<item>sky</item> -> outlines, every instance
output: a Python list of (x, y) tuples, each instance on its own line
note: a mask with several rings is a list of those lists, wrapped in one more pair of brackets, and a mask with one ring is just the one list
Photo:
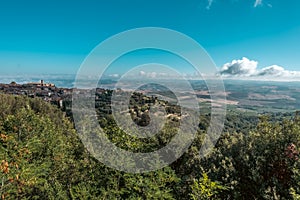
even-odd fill
[[(126, 0), (43, 0), (5, 0), (0, 2), (0, 75), (49, 74), (75, 74), (86, 57), (99, 43), (112, 36), (126, 30), (144, 27), (161, 27), (178, 31), (194, 39), (204, 48), (214, 61), (223, 77), (259, 77), (267, 75), (271, 78), (275, 76), (300, 78), (300, 65), (299, 61), (300, 49), (300, 0), (187, 0)], [(125, 69), (116, 67), (110, 72), (114, 74)], [(137, 53), (136, 57), (144, 57), (142, 53)], [(135, 59), (135, 56), (128, 57)]]

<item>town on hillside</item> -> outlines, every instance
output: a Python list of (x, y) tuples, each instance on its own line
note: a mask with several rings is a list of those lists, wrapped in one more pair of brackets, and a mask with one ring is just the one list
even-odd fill
[(0, 93), (15, 95), (22, 95), (27, 96), (33, 98), (38, 97), (43, 99), (44, 101), (49, 102), (58, 106), (62, 109), (64, 100), (66, 100), (71, 99), (72, 95), (72, 89), (66, 88), (58, 88), (52, 83), (45, 83), (43, 79), (39, 82), (34, 82), (22, 84), (19, 84), (15, 82), (11, 82), (10, 84), (0, 84)]

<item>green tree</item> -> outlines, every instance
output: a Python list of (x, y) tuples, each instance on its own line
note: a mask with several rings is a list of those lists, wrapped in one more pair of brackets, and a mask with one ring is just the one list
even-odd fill
[(209, 179), (207, 174), (205, 173), (202, 174), (203, 177), (197, 180), (198, 179), (194, 179), (193, 182), (193, 184), (191, 186), (192, 192), (190, 195), (192, 200), (207, 200), (212, 199), (216, 200), (221, 198), (218, 197), (218, 193), (223, 190), (226, 190), (226, 187), (222, 186), (220, 183), (212, 181)]

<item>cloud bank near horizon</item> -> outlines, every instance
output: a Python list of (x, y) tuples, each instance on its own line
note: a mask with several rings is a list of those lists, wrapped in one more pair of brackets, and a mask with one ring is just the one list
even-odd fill
[(258, 69), (258, 62), (253, 60), (249, 60), (248, 58), (244, 57), (242, 59), (234, 60), (228, 63), (225, 63), (221, 68), (219, 73), (225, 78), (249, 79), (261, 79), (261, 78), (265, 79), (276, 80), (280, 79), (282, 80), (286, 79), (295, 80), (300, 80), (300, 71), (292, 71), (284, 69), (284, 67), (276, 65), (273, 65), (265, 67), (261, 69)]
[[(283, 67), (276, 64), (264, 67), (259, 67), (259, 63), (255, 60), (251, 60), (246, 57), (242, 57), (241, 59), (235, 59), (230, 62), (226, 63), (222, 66), (216, 70), (217, 72), (213, 74), (205, 74), (194, 71), (189, 73), (173, 73), (157, 68), (150, 68), (146, 70), (135, 70), (130, 74), (125, 75), (128, 78), (138, 78), (145, 79), (143, 78), (158, 79), (173, 79), (175, 80), (183, 78), (192, 80), (205, 79), (213, 79), (221, 76), (221, 78), (226, 79), (249, 80), (272, 81), (300, 81), (300, 71), (294, 71), (288, 70)], [(117, 79), (123, 77), (124, 74), (111, 74), (106, 77)]]

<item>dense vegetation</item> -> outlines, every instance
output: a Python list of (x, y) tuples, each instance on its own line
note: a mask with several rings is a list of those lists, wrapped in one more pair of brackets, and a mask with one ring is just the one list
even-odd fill
[[(205, 158), (199, 157), (199, 152), (209, 121), (209, 114), (201, 114), (198, 134), (192, 145), (183, 156), (171, 165), (160, 170), (141, 174), (133, 174), (121, 172), (107, 167), (89, 155), (79, 139), (71, 121), (57, 108), (38, 99), (31, 99), (19, 96), (0, 95), (0, 198), (5, 199), (300, 199), (300, 163), (299, 158), (300, 136), (300, 119), (297, 115), (293, 117), (269, 117), (263, 116), (259, 119), (252, 116), (229, 113), (224, 133), (219, 140), (213, 152)], [(130, 136), (115, 126), (108, 108), (107, 115), (98, 115), (101, 126), (105, 127), (109, 138), (120, 147), (136, 151), (151, 151), (165, 145), (175, 133), (178, 120), (170, 120), (158, 136), (145, 141)], [(140, 124), (149, 118), (143, 116), (149, 107), (141, 105), (133, 105), (131, 116)], [(176, 113), (178, 108), (168, 106), (168, 113)], [(143, 99), (148, 103), (154, 102)]]

